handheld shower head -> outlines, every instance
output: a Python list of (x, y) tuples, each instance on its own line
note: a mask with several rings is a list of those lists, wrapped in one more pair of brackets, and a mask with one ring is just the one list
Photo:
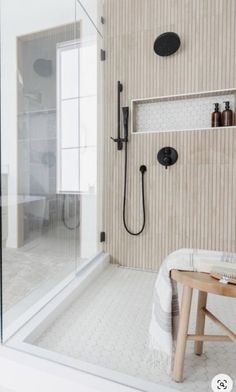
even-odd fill
[(123, 118), (124, 132), (124, 137), (126, 143), (128, 140), (128, 130), (129, 114), (129, 107), (123, 107), (122, 110), (123, 114)]
[(123, 120), (124, 126), (127, 126), (128, 125), (129, 113), (129, 107), (124, 107), (122, 108), (123, 116)]

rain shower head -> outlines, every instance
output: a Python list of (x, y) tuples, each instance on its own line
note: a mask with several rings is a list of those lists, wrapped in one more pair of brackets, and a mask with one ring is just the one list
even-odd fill
[(157, 37), (154, 44), (154, 50), (156, 54), (163, 57), (172, 55), (173, 54), (179, 49), (181, 42), (179, 37), (176, 33), (172, 32), (166, 32)]
[(34, 70), (39, 76), (44, 77), (50, 77), (52, 73), (52, 61), (47, 59), (42, 58), (38, 58), (34, 63), (33, 66)]

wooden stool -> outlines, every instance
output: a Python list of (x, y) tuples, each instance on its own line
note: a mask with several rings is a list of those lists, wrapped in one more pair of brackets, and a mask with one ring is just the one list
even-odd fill
[[(171, 278), (179, 283), (183, 284), (183, 291), (178, 332), (175, 358), (174, 365), (174, 379), (177, 383), (183, 381), (184, 360), (187, 340), (191, 340), (195, 341), (195, 355), (201, 355), (203, 351), (203, 341), (230, 341), (236, 343), (236, 334), (234, 333), (210, 312), (206, 307), (208, 293), (224, 296), (236, 298), (236, 286), (231, 284), (224, 285), (217, 280), (213, 278), (208, 274), (204, 273), (179, 271), (173, 270), (171, 273)], [(189, 335), (188, 332), (189, 319), (190, 315), (193, 289), (199, 290), (196, 327), (196, 331), (195, 335)], [(220, 327), (221, 327), (226, 335), (204, 335), (205, 321), (205, 316), (207, 316)]]

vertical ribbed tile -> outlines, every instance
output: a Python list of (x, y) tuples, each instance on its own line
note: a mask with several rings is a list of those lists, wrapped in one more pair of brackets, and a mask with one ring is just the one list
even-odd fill
[[(107, 235), (105, 250), (111, 254), (113, 262), (130, 267), (157, 270), (166, 255), (178, 248), (189, 247), (215, 249), (235, 252), (236, 216), (236, 176), (235, 172), (236, 158), (233, 150), (236, 143), (236, 129), (223, 129), (218, 130), (130, 135), (128, 165), (127, 221), (131, 230), (137, 230), (142, 222), (141, 189), (139, 167), (144, 163), (148, 169), (145, 180), (147, 223), (144, 233), (138, 237), (132, 237), (124, 231), (122, 219), (124, 160), (124, 152), (117, 152), (116, 147), (110, 140), (110, 136), (117, 136), (117, 117), (116, 84), (119, 79), (124, 85), (124, 92), (122, 96), (122, 106), (130, 105), (131, 99), (224, 89), (236, 88), (236, 49), (233, 41), (236, 34), (236, 25), (235, 21), (236, 5), (235, 0), (105, 0), (105, 46), (107, 53), (107, 60), (105, 64), (105, 106), (104, 195), (104, 224)], [(180, 35), (182, 43), (181, 49), (175, 55), (165, 58), (157, 57), (153, 51), (153, 44), (156, 37), (166, 31), (175, 31)], [(157, 163), (156, 156), (159, 149), (169, 144), (177, 149), (179, 154), (178, 163), (167, 171)], [(209, 117), (213, 108), (209, 106)]]

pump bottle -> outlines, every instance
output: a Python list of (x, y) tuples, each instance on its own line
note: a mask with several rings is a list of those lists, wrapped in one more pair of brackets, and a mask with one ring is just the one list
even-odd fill
[(222, 113), (222, 126), (228, 127), (226, 126), (232, 126), (233, 124), (233, 113), (231, 109), (230, 108), (230, 102), (228, 101), (227, 101), (223, 103), (225, 103), (225, 109)]
[(212, 114), (212, 127), (220, 127), (221, 125), (221, 114), (219, 110), (219, 103), (215, 103), (214, 106), (215, 104), (215, 110)]

